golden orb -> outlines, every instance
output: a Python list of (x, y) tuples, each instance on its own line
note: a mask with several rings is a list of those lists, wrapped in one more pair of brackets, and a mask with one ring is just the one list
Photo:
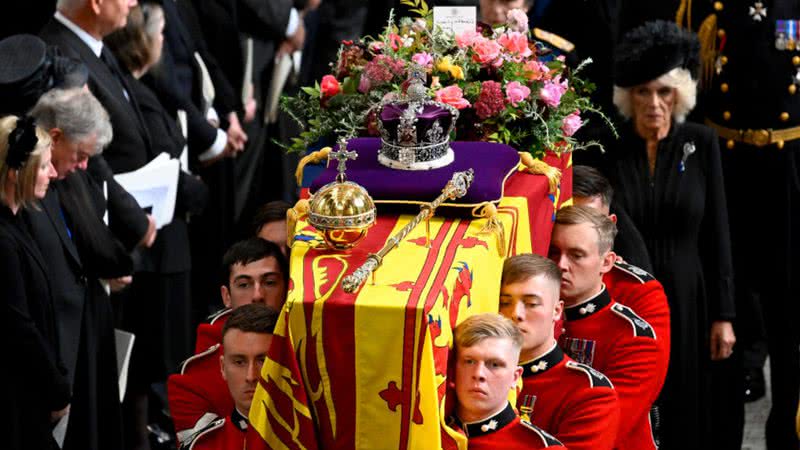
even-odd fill
[(718, 1), (716, 1), (713, 5), (714, 9), (717, 11), (721, 11), (724, 7), (723, 3)]
[(720, 86), (720, 88), (721, 92), (726, 93), (729, 91), (729, 85), (726, 83), (722, 83)]
[(792, 84), (788, 86), (788, 91), (790, 95), (794, 95), (797, 91), (797, 86), (794, 84)]
[(723, 114), (723, 119), (726, 121), (730, 120), (731, 116), (731, 115), (730, 111), (724, 111)]
[(782, 112), (780, 115), (780, 120), (786, 122), (784, 121), (788, 121), (790, 117), (789, 113), (785, 112)]
[(324, 186), (315, 193), (310, 201), (308, 217), (309, 222), (321, 232), (326, 243), (332, 248), (339, 250), (345, 250), (356, 246), (367, 234), (368, 228), (374, 224), (376, 219), (376, 207), (368, 192), (361, 186), (355, 183), (347, 181), (335, 181)]

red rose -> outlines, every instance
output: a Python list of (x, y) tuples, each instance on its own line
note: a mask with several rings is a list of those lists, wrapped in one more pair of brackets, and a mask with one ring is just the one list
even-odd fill
[(332, 75), (325, 75), (322, 79), (320, 88), (322, 94), (325, 98), (334, 96), (340, 92), (340, 84), (336, 78)]

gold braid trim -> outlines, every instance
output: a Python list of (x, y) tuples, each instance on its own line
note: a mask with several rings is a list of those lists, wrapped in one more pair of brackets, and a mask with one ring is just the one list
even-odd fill
[[(692, 12), (692, 0), (681, 0), (679, 7), (676, 13), (676, 17), (675, 21), (678, 26), (682, 28), (692, 29), (691, 10)], [(684, 16), (686, 18), (686, 22), (684, 25)]]
[(309, 208), (309, 201), (306, 199), (301, 199), (296, 203), (294, 207), (287, 210), (287, 245), (290, 249), (293, 245), (297, 222), (302, 218), (307, 215)]
[(303, 173), (304, 167), (308, 164), (317, 164), (327, 159), (331, 151), (331, 147), (325, 147), (317, 151), (315, 151), (308, 155), (300, 159), (295, 174), (296, 180), (298, 185), (302, 184)]
[(549, 192), (555, 192), (561, 179), (562, 174), (560, 170), (551, 166), (539, 159), (534, 159), (529, 152), (520, 152), (520, 161), (526, 168), (526, 172), (536, 175), (543, 175), (548, 179), (549, 187)]
[(487, 219), (486, 223), (479, 232), (479, 234), (494, 234), (497, 242), (498, 253), (500, 257), (506, 257), (504, 225), (500, 219), (496, 206), (490, 202), (485, 202), (473, 208), (472, 213), (474, 217), (483, 218)]
[(702, 69), (701, 81), (703, 86), (709, 87), (714, 75), (717, 56), (717, 47), (716, 43), (717, 35), (717, 18), (716, 14), (710, 14), (702, 23), (697, 32), (700, 44), (701, 71)]

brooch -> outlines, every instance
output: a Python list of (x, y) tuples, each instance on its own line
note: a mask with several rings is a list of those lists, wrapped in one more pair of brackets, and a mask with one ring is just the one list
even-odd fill
[(688, 158), (696, 151), (696, 147), (694, 142), (688, 142), (683, 145), (683, 155), (680, 162), (678, 167), (678, 171), (682, 173), (684, 172), (686, 167), (685, 164)]

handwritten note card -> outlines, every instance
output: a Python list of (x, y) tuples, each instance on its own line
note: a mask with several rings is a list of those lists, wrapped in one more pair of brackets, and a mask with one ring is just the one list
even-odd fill
[(450, 32), (456, 35), (468, 30), (476, 30), (476, 7), (472, 6), (461, 7), (449, 6), (433, 7), (433, 19), (434, 27), (440, 27), (443, 31)]

